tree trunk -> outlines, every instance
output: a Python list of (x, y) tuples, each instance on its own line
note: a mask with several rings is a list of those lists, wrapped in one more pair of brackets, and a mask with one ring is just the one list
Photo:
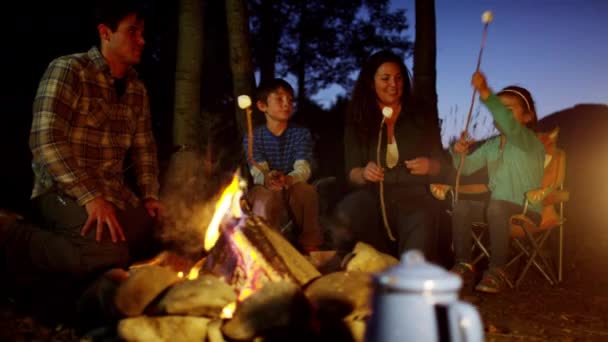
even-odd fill
[(258, 56), (259, 58), (258, 62), (260, 69), (260, 82), (268, 81), (275, 77), (275, 70), (276, 58), (278, 51), (278, 45), (282, 28), (279, 27), (276, 23), (276, 12), (273, 5), (276, 2), (272, 0), (262, 0), (260, 18), (260, 36), (264, 38), (260, 40), (261, 45)]
[(414, 100), (418, 109), (422, 111), (425, 115), (432, 131), (432, 135), (433, 139), (439, 139), (435, 143), (441, 144), (440, 130), (438, 117), (436, 83), (436, 34), (435, 11), (435, 4), (434, 0), (416, 0), (415, 5), (416, 26), (415, 33), (414, 62), (413, 72), (414, 76), (413, 84), (414, 90)]
[(200, 133), (201, 123), (200, 110), (201, 106), (200, 99), (202, 56), (202, 20), (201, 0), (180, 0), (178, 11), (178, 37), (176, 62), (175, 81), (174, 121), (173, 130), (173, 143), (177, 146), (200, 146)]
[[(254, 74), (250, 44), (250, 37), (246, 4), (244, 0), (226, 0), (226, 13), (228, 29), (229, 50), (230, 62), (233, 80), (233, 93), (235, 99), (240, 95), (246, 94), (252, 97), (255, 86)], [(239, 108), (235, 100), (236, 110), (236, 119), (241, 136), (246, 133), (247, 127), (245, 112)]]

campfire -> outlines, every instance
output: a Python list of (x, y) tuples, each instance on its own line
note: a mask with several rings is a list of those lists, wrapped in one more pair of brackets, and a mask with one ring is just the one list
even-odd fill
[(107, 277), (113, 286), (110, 292), (111, 304), (100, 305), (104, 310), (117, 311), (122, 318), (118, 325), (118, 333), (122, 339), (129, 341), (169, 340), (174, 341), (199, 341), (252, 340), (257, 337), (297, 336), (301, 341), (304, 336), (311, 339), (330, 335), (333, 340), (362, 341), (366, 320), (370, 314), (370, 273), (397, 263), (396, 259), (377, 252), (364, 244), (359, 243), (342, 268), (323, 276), (311, 261), (316, 258), (302, 255), (278, 232), (269, 226), (260, 218), (249, 214), (242, 197), (244, 186), (235, 175), (217, 201), (212, 219), (206, 231), (204, 241), (205, 257), (193, 263), (167, 251), (150, 260), (132, 266), (123, 277)]

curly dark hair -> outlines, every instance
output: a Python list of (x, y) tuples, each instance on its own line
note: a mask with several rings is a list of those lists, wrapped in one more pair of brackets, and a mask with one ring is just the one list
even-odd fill
[(411, 80), (410, 73), (405, 64), (402, 57), (389, 50), (382, 50), (371, 55), (364, 64), (356, 81), (352, 94), (351, 100), (346, 113), (346, 123), (355, 129), (356, 134), (361, 143), (368, 143), (373, 137), (380, 123), (382, 116), (381, 111), (377, 103), (377, 96), (374, 90), (374, 78), (378, 69), (382, 64), (390, 62), (398, 65), (403, 76), (403, 94), (401, 99), (402, 107), (402, 111), (406, 111), (411, 98)]

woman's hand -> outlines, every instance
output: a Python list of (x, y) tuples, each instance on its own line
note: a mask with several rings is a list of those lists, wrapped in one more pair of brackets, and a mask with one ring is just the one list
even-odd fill
[(432, 159), (425, 157), (418, 157), (411, 160), (404, 161), (405, 166), (409, 169), (411, 174), (416, 175), (435, 175), (439, 174), (440, 168), (440, 164), (438, 160)]
[(456, 142), (453, 147), (453, 151), (458, 154), (462, 154), (464, 155), (468, 154), (469, 149), (470, 147), (474, 142), (474, 140), (467, 137), (467, 134), (464, 132), (462, 132), (460, 137)]
[(362, 174), (363, 178), (365, 181), (374, 182), (379, 182), (384, 180), (384, 170), (375, 163), (371, 161), (364, 167)]

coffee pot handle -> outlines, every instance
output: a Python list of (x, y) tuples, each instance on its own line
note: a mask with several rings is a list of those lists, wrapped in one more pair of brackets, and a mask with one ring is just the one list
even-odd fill
[(453, 302), (448, 305), (448, 316), (452, 341), (473, 342), (481, 342), (484, 340), (483, 331), (483, 326), (478, 312), (475, 307), (467, 303), (461, 302)]

